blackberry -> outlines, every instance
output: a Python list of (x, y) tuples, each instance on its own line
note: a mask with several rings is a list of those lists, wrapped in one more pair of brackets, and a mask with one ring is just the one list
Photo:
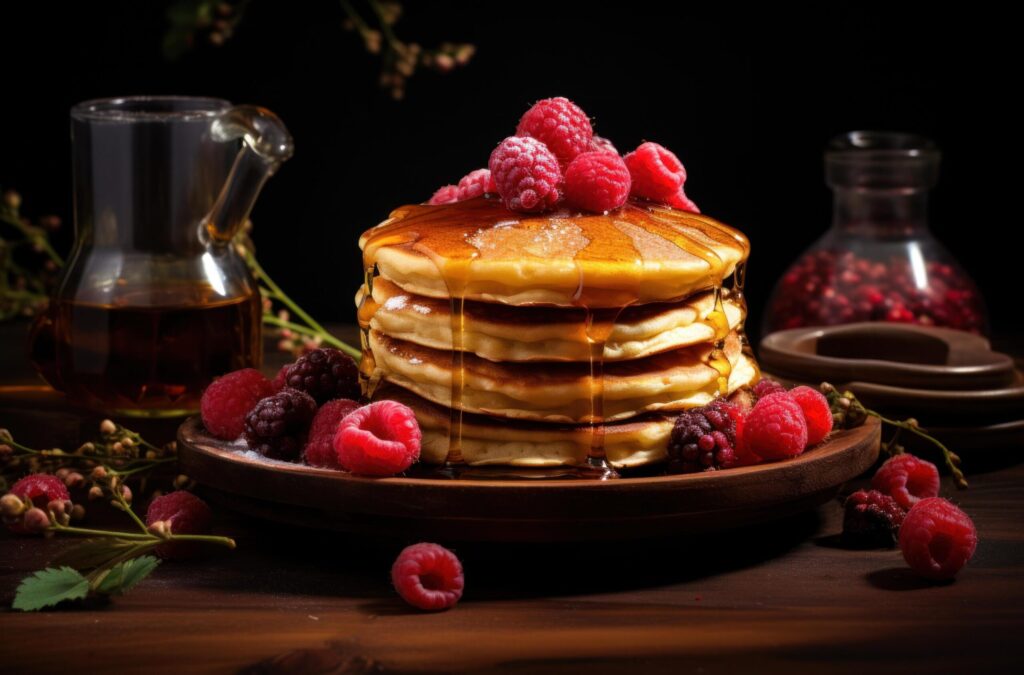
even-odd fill
[(735, 448), (737, 429), (737, 419), (741, 415), (738, 407), (724, 400), (716, 400), (708, 405), (684, 411), (677, 417), (672, 430), (668, 448), (669, 463), (668, 468), (669, 473), (689, 473), (722, 469), (732, 465), (736, 459)]
[(251, 449), (269, 458), (288, 460), (297, 460), (305, 443), (305, 439), (317, 408), (315, 401), (308, 393), (290, 388), (285, 388), (276, 394), (261, 399), (247, 415), (245, 421), (244, 436)]
[(361, 392), (358, 376), (358, 366), (351, 357), (334, 348), (319, 348), (302, 356), (290, 367), (285, 377), (285, 386), (306, 392), (320, 405), (330, 400), (341, 398), (359, 400)]
[(895, 543), (906, 512), (893, 498), (876, 490), (861, 490), (851, 494), (845, 501), (842, 538), (848, 546), (860, 548), (883, 547), (892, 547)]

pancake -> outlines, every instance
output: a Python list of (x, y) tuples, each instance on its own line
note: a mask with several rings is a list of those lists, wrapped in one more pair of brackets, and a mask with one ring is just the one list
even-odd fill
[[(585, 332), (586, 311), (581, 308), (517, 307), (466, 301), (463, 310), (462, 349), (492, 361), (588, 361), (590, 349)], [(604, 360), (608, 362), (641, 358), (664, 351), (714, 341), (715, 328), (708, 318), (715, 305), (714, 292), (708, 291), (675, 303), (659, 303), (627, 307), (616, 318), (614, 309), (608, 316), (616, 321), (604, 345)], [(450, 301), (410, 294), (380, 275), (373, 280), (373, 298), (377, 306), (369, 326), (391, 337), (442, 350), (452, 348), (452, 314)], [(742, 305), (726, 297), (723, 306), (730, 330), (738, 328), (745, 317)], [(365, 285), (356, 297), (359, 305)]]
[(366, 269), (376, 268), (381, 275), (411, 294), (435, 298), (457, 298), (514, 305), (545, 304), (560, 306), (613, 307), (677, 300), (720, 285), (749, 254), (749, 243), (742, 233), (708, 217), (645, 202), (630, 202), (609, 214), (580, 214), (564, 210), (538, 215), (509, 212), (496, 197), (479, 197), (472, 200), (438, 206), (416, 205), (397, 208), (388, 220), (365, 232), (359, 240)]
[[(593, 441), (593, 427), (496, 420), (485, 416), (465, 414), (462, 426), (461, 457), (469, 465), (508, 465), (537, 467), (584, 464)], [(617, 468), (641, 466), (666, 460), (667, 445), (673, 424), (673, 418), (653, 413), (638, 419), (612, 424), (600, 425), (607, 461)], [(396, 385), (382, 385), (374, 394), (375, 400), (392, 399), (409, 406), (414, 412), (422, 430), (421, 461), (431, 464), (445, 463), (449, 448), (448, 433), (450, 418), (448, 409), (426, 400)]]
[[(718, 370), (710, 364), (712, 344), (703, 344), (665, 352), (641, 359), (607, 363), (603, 375), (603, 413), (606, 421), (623, 420), (649, 411), (678, 410), (707, 403), (723, 393), (728, 393), (757, 379), (757, 367), (742, 351), (738, 334), (733, 330), (725, 340), (724, 355), (730, 366), (726, 392), (721, 391)], [(592, 390), (589, 363), (497, 363), (466, 353), (463, 362), (464, 382), (458, 407), (465, 411), (507, 418), (563, 423), (582, 423), (590, 420)], [(424, 398), (447, 407), (453, 406), (453, 354), (393, 338), (371, 329), (368, 339), (375, 367), (383, 379), (410, 390)]]

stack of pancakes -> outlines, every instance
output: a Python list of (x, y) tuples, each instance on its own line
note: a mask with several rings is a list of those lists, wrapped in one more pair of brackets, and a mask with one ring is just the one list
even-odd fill
[(757, 379), (758, 373), (741, 333), (745, 312), (740, 286), (722, 287), (729, 276), (739, 278), (750, 247), (743, 234), (707, 217), (656, 205), (632, 202), (608, 214), (550, 213), (532, 216), (510, 212), (497, 200), (484, 197), (448, 205), (403, 207), (360, 238), (367, 280), (357, 296), (364, 351), (362, 367), (372, 397), (397, 399), (414, 409), (423, 431), (422, 460), (429, 463), (499, 464), (529, 466), (582, 465), (599, 457), (617, 468), (664, 461), (674, 413), (725, 396)]

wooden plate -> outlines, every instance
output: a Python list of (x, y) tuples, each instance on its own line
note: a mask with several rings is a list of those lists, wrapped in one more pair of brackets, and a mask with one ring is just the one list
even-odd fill
[(720, 529), (773, 520), (811, 508), (835, 497), (843, 484), (869, 468), (879, 455), (880, 425), (874, 418), (858, 429), (838, 432), (827, 442), (794, 459), (781, 462), (708, 473), (614, 479), (605, 481), (570, 479), (478, 480), (434, 478), (360, 478), (343, 472), (258, 459), (234, 445), (209, 436), (197, 418), (189, 418), (177, 431), (182, 471), (210, 489), (228, 506), (247, 514), (303, 526), (328, 528), (365, 534), (451, 541), (553, 541), (639, 538)]

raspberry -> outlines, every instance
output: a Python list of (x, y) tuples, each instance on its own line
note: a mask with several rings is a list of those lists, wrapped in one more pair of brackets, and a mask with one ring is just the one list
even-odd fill
[(314, 417), (310, 427), (309, 436), (303, 454), (306, 463), (313, 466), (340, 469), (336, 453), (333, 446), (333, 440), (341, 421), (349, 414), (359, 408), (361, 404), (355, 401), (347, 399), (337, 399), (328, 402), (321, 406)]
[(518, 211), (531, 212), (541, 212), (554, 206), (560, 197), (559, 192), (562, 181), (562, 174), (557, 159), (543, 143), (533, 138), (507, 137), (490, 154), (489, 167), (496, 184), (497, 190), (507, 208)]
[[(172, 534), (205, 534), (209, 532), (213, 513), (204, 501), (190, 492), (180, 490), (154, 498), (146, 511), (146, 524), (150, 526), (161, 521), (168, 523)], [(178, 559), (190, 557), (200, 549), (200, 544), (193, 542), (170, 542), (160, 545), (154, 550), (164, 559)]]
[(274, 386), (260, 371), (250, 368), (246, 368), (229, 373), (217, 379), (206, 388), (201, 399), (201, 416), (206, 429), (216, 437), (228, 440), (236, 439), (243, 433), (245, 417), (258, 401), (274, 393)]
[(565, 172), (564, 187), (566, 200), (569, 205), (582, 210), (597, 212), (606, 212), (622, 206), (628, 198), (631, 181), (629, 171), (619, 156), (601, 152), (587, 152), (577, 156), (569, 165)]
[(756, 398), (759, 399), (769, 394), (786, 391), (786, 387), (777, 381), (767, 378), (762, 378), (753, 387), (753, 393)]
[(457, 186), (458, 193), (457, 200), (460, 201), (469, 199), (480, 196), (486, 193), (497, 193), (497, 187), (489, 169), (477, 169), (464, 176), (459, 182)]
[(876, 490), (867, 491), (861, 490), (850, 495), (846, 500), (844, 506), (843, 539), (848, 545), (859, 547), (892, 546), (895, 542), (906, 512), (893, 498)]
[(645, 142), (634, 151), (623, 157), (632, 177), (632, 195), (658, 201), (664, 202), (680, 192), (686, 180), (686, 170), (676, 155), (657, 143)]
[(589, 147), (589, 152), (602, 152), (618, 156), (619, 154), (617, 149), (610, 140), (594, 134)]
[(935, 497), (931, 497), (920, 500), (912, 507), (904, 519), (899, 535), (900, 548), (907, 563), (916, 573), (929, 579), (940, 580), (952, 579), (974, 554), (978, 539), (974, 523), (963, 511), (946, 499)]
[(405, 601), (416, 608), (424, 610), (443, 610), (454, 606), (462, 596), (464, 585), (464, 576), (461, 562), (453, 552), (437, 544), (423, 542), (406, 547), (399, 555), (392, 566), (391, 577), (396, 590)]
[(353, 412), (343, 419), (339, 425), (333, 443), (340, 465), (353, 473), (365, 475), (382, 476), (394, 475), (405, 470), (420, 457), (421, 430), (412, 410), (406, 406), (395, 401), (385, 400), (372, 403)]
[(688, 473), (721, 469), (734, 465), (736, 458), (735, 448), (737, 437), (737, 425), (743, 420), (739, 407), (723, 400), (717, 400), (707, 405), (684, 411), (677, 418), (673, 426), (668, 447), (669, 464), (668, 469), (670, 473)]
[(681, 187), (677, 192), (663, 199), (664, 203), (672, 207), (677, 209), (699, 214), (700, 210), (696, 204), (690, 199), (687, 196)]
[(823, 394), (817, 390), (807, 386), (798, 386), (788, 392), (802, 408), (808, 431), (807, 445), (816, 445), (825, 439), (833, 428), (833, 419), (829, 403)]
[(292, 365), (293, 364), (284, 364), (279, 370), (272, 382), (273, 389), (275, 393), (286, 387), (286, 379)]
[(871, 482), (873, 488), (891, 496), (904, 508), (909, 509), (922, 499), (930, 497), (935, 497), (939, 494), (940, 480), (938, 471), (935, 465), (910, 454), (899, 454), (887, 460), (877, 471)]
[(285, 379), (286, 386), (308, 393), (319, 404), (338, 398), (358, 399), (361, 392), (358, 376), (358, 367), (352, 358), (339, 350), (332, 348), (318, 348), (300, 357), (290, 368)]
[(787, 392), (776, 392), (760, 398), (746, 418), (744, 426), (744, 442), (753, 454), (764, 459), (774, 460), (794, 457), (802, 453), (807, 445), (807, 424), (800, 406)]
[(589, 119), (582, 109), (564, 97), (557, 97), (542, 100), (533, 105), (521, 118), (516, 131), (516, 136), (535, 138), (547, 146), (558, 160), (561, 167), (565, 167), (578, 155), (589, 150), (593, 136), (593, 129)]
[(439, 188), (427, 202), (428, 205), (440, 205), (455, 202), (459, 200), (459, 188), (455, 185), (448, 184)]
[(306, 393), (292, 388), (286, 388), (259, 401), (246, 417), (244, 435), (250, 447), (258, 453), (271, 458), (289, 460), (297, 459), (303, 446), (306, 433), (316, 411), (316, 404), (313, 398)]
[[(23, 502), (28, 503), (45, 512), (51, 501), (65, 502), (70, 501), (70, 494), (65, 483), (54, 475), (46, 474), (31, 474), (20, 479), (10, 488), (9, 493), (17, 496)], [(18, 520), (7, 524), (9, 530), (15, 533), (23, 534), (40, 531), (46, 527), (40, 528), (35, 524)]]

